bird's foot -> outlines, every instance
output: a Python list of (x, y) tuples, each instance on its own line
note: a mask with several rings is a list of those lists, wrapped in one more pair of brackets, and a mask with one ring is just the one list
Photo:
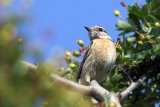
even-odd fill
[(90, 83), (91, 86), (99, 86), (98, 82), (96, 80), (92, 80)]

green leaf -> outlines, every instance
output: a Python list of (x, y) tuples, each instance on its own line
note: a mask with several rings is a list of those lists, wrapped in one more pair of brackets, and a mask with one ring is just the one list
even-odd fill
[(148, 14), (148, 9), (149, 9), (147, 4), (143, 5), (141, 12), (142, 10), (143, 13), (144, 15), (145, 13), (145, 18)]
[(122, 32), (118, 34), (118, 36), (122, 36), (126, 33)]
[(111, 81), (114, 82), (118, 82), (122, 79), (122, 75), (117, 73), (116, 73), (112, 76)]
[(136, 37), (132, 36), (131, 36), (127, 38), (127, 41), (130, 42), (135, 42), (136, 41)]
[(159, 52), (160, 54), (160, 43), (158, 44), (153, 46), (154, 52), (158, 54)]
[(124, 56), (122, 60), (122, 62), (128, 63), (126, 62), (132, 62), (132, 59), (130, 55), (128, 54)]
[(157, 17), (156, 19), (155, 15), (149, 14), (146, 18), (147, 21), (153, 23), (157, 21)]
[(147, 0), (145, 1), (149, 4), (152, 0)]
[(135, 57), (135, 58), (137, 62), (141, 62), (145, 57), (145, 53), (141, 52), (139, 53), (137, 53)]
[(133, 6), (129, 6), (128, 9), (129, 13), (131, 13), (138, 17), (139, 18), (143, 19), (146, 15), (140, 8), (137, 3), (136, 4), (135, 2)]
[(151, 0), (151, 4), (152, 10), (158, 9), (160, 5), (160, 1), (158, 0)]
[(148, 27), (143, 24), (142, 26), (142, 30), (147, 34), (149, 34), (151, 32), (152, 28), (153, 27), (149, 26)]
[(146, 36), (150, 39), (155, 38), (155, 35), (148, 35)]
[(119, 20), (117, 24), (116, 23), (116, 28), (117, 26), (118, 30), (125, 30), (125, 32), (133, 31), (134, 29), (134, 27), (132, 25), (128, 24), (123, 21)]
[(131, 13), (130, 14), (129, 12), (128, 17), (127, 19), (129, 23), (133, 26), (134, 26), (134, 29), (137, 30), (141, 30), (141, 25), (140, 20), (135, 14)]

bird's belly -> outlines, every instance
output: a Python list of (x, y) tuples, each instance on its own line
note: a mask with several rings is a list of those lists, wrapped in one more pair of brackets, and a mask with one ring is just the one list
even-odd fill
[[(95, 65), (95, 77), (94, 78), (95, 78), (95, 80), (97, 80), (99, 82), (103, 81), (108, 73), (110, 72), (112, 69), (113, 68), (115, 62), (113, 61), (112, 62), (108, 62), (108, 61), (97, 62), (97, 65)], [(103, 62), (103, 63), (102, 63)]]
[(95, 73), (95, 74), (93, 78), (98, 82), (100, 82), (104, 80), (105, 78), (113, 68), (114, 64), (115, 64), (116, 56), (117, 55), (113, 54), (106, 53), (106, 55), (105, 53), (103, 57), (103, 55), (99, 56), (96, 57), (95, 64), (94, 66), (95, 70), (94, 69)]

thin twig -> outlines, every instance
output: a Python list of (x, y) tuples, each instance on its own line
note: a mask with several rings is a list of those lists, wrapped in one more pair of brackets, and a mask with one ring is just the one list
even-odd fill
[(133, 83), (133, 81), (130, 75), (128, 75), (130, 74), (125, 71), (127, 70), (121, 69), (122, 72), (123, 70), (123, 74), (124, 72), (127, 76), (130, 82)]
[[(133, 92), (133, 90), (134, 90), (140, 86), (140, 85), (144, 83), (147, 78), (147, 74), (145, 74), (139, 78), (136, 82), (132, 82), (129, 87), (120, 93), (121, 97), (120, 100), (122, 100), (127, 97), (127, 96)], [(151, 69), (146, 72), (149, 73), (153, 71), (152, 69)]]

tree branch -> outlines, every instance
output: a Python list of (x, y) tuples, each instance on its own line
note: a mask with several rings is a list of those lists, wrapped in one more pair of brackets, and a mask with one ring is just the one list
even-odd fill
[(104, 96), (106, 95), (110, 95), (110, 102), (108, 103), (113, 103), (117, 105), (117, 107), (121, 107), (118, 97), (116, 94), (112, 93), (100, 86), (97, 82), (93, 80), (92, 82), (91, 80), (90, 86), (87, 86), (81, 85), (70, 80), (68, 80), (57, 75), (53, 74), (52, 75), (53, 79), (57, 82), (64, 85), (64, 86), (68, 88), (79, 92), (83, 94), (94, 98), (98, 101), (100, 102), (104, 101)]
[[(56, 81), (56, 82), (61, 84), (67, 88), (77, 91), (83, 94), (94, 98), (98, 101), (101, 102), (105, 100), (105, 96), (108, 95), (110, 96), (110, 102), (108, 103), (112, 103), (116, 104), (116, 107), (121, 107), (120, 100), (123, 100), (125, 98), (132, 92), (137, 88), (143, 83), (144, 83), (146, 79), (147, 79), (149, 74), (151, 73), (156, 69), (158, 69), (159, 65), (157, 63), (158, 60), (160, 63), (160, 58), (155, 62), (154, 60), (154, 66), (153, 66), (145, 72), (145, 74), (140, 77), (136, 82), (132, 82), (128, 88), (127, 88), (118, 95), (107, 90), (100, 86), (97, 82), (93, 80), (93, 82), (92, 80), (89, 86), (87, 86), (81, 85), (70, 80), (68, 80), (59, 76), (55, 74), (53, 74), (51, 75), (54, 81)], [(29, 69), (35, 69), (36, 71), (37, 67), (37, 66), (33, 64), (27, 62), (21, 61), (21, 63)], [(140, 64), (135, 68), (131, 68), (130, 70), (136, 69), (138, 70), (141, 66), (141, 64)]]
[(37, 68), (37, 66), (28, 62), (24, 61), (20, 61), (20, 63), (29, 69), (33, 69), (36, 70)]
[[(105, 100), (104, 97), (105, 95), (109, 95), (110, 97), (110, 102), (107, 103), (112, 103), (116, 104), (116, 107), (121, 107), (121, 105), (118, 98), (117, 94), (110, 92), (99, 85), (95, 80), (91, 81), (90, 85), (88, 86), (81, 85), (70, 80), (68, 80), (65, 78), (59, 76), (55, 74), (52, 74), (52, 79), (58, 83), (64, 86), (69, 89), (82, 93), (84, 95), (86, 95), (92, 97), (97, 100), (97, 101), (102, 102)], [(20, 62), (29, 69), (33, 69), (36, 70), (37, 68), (37, 66), (33, 64), (23, 61)]]
[(129, 87), (120, 93), (121, 97), (120, 96), (120, 100), (122, 100), (126, 97), (131, 93), (134, 92), (132, 91), (139, 87), (142, 83), (144, 83), (147, 78), (146, 74), (145, 76), (144, 74), (143, 76), (139, 78), (136, 82), (132, 82)]

